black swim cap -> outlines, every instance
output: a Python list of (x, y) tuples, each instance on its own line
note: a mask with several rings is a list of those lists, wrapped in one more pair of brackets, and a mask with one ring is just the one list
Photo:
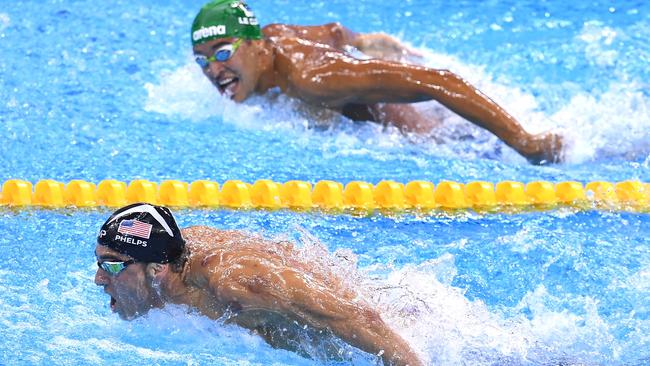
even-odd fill
[(185, 246), (185, 242), (170, 210), (166, 207), (156, 206), (145, 203), (136, 203), (119, 209), (113, 213), (100, 229), (97, 240), (98, 244), (106, 246), (118, 252), (129, 256), (141, 262), (169, 263), (180, 257)]

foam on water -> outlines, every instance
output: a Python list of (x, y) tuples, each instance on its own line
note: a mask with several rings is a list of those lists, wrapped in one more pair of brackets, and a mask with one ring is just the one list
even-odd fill
[[(490, 309), (480, 300), (469, 301), (462, 290), (450, 285), (455, 275), (454, 258), (449, 254), (416, 266), (410, 265), (390, 273), (386, 279), (376, 279), (365, 284), (372, 290), (370, 294), (382, 310), (384, 318), (433, 364), (450, 365), (460, 364), (489, 365), (500, 363), (523, 365), (541, 365), (561, 361), (565, 364), (594, 364), (620, 362), (627, 345), (616, 340), (609, 326), (598, 313), (595, 300), (588, 297), (555, 298), (542, 286), (527, 294), (514, 308)], [(578, 313), (557, 309), (568, 302), (575, 303), (584, 310)], [(520, 315), (525, 310), (528, 316)]]
[(155, 112), (170, 116), (176, 116), (194, 121), (207, 119), (213, 117), (223, 115), (225, 106), (230, 103), (224, 98), (220, 98), (218, 92), (201, 72), (194, 62), (187, 61), (185, 65), (173, 71), (163, 70), (160, 77), (160, 84), (156, 85), (147, 82), (144, 86), (149, 95), (144, 106), (144, 111)]
[[(622, 283), (618, 283), (614, 288), (624, 288), (641, 292), (648, 292), (650, 289), (650, 264), (646, 264), (642, 269), (628, 277), (626, 281)], [(645, 309), (642, 309), (646, 311), (650, 311), (650, 306)]]
[(585, 23), (581, 32), (576, 38), (576, 43), (584, 43), (585, 57), (592, 66), (603, 69), (610, 77), (611, 82), (599, 94), (577, 89), (565, 105), (550, 118), (572, 128), (568, 129), (575, 142), (574, 150), (570, 158), (574, 161), (592, 160), (603, 156), (608, 157), (613, 156), (633, 160), (643, 159), (650, 155), (650, 93), (647, 82), (637, 79), (632, 75), (626, 74), (623, 67), (619, 67), (621, 56), (614, 46), (616, 42), (624, 42), (630, 40), (623, 30), (606, 26), (601, 21), (591, 21)]
[(582, 32), (577, 38), (586, 43), (585, 52), (586, 58), (592, 61), (596, 66), (614, 66), (618, 57), (618, 52), (611, 47), (615, 39), (622, 36), (621, 31), (604, 25), (601, 21), (588, 21), (583, 26)]

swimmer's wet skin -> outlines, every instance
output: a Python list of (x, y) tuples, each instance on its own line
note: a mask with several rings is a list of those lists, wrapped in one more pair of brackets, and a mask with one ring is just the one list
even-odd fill
[[(371, 354), (380, 355), (385, 365), (423, 365), (417, 355), (404, 340), (384, 323), (379, 313), (359, 298), (357, 293), (343, 284), (335, 275), (317, 270), (315, 266), (300, 258), (290, 243), (274, 243), (236, 231), (223, 231), (207, 227), (193, 227), (180, 230), (168, 208), (143, 203), (138, 203), (117, 209), (100, 228), (95, 251), (98, 267), (94, 281), (111, 297), (110, 308), (122, 318), (129, 320), (147, 313), (150, 309), (163, 307), (166, 303), (187, 305), (214, 319), (231, 314), (227, 321), (249, 329), (261, 335), (273, 346), (284, 347), (291, 343), (277, 338), (279, 328), (287, 322), (296, 322), (318, 329), (326, 329), (343, 340)], [(286, 319), (279, 323), (278, 318)]]
[[(244, 2), (236, 0), (215, 0), (203, 6), (192, 24), (191, 40), (195, 57), (204, 74), (222, 94), (237, 102), (243, 101), (253, 94), (261, 94), (277, 86), (282, 92), (310, 104), (335, 110), (354, 120), (365, 120), (394, 125), (406, 132), (430, 133), (439, 122), (425, 118), (408, 103), (436, 100), (465, 119), (491, 132), (534, 164), (558, 162), (562, 159), (563, 137), (553, 133), (534, 135), (526, 132), (516, 119), (484, 94), (457, 75), (447, 70), (439, 70), (391, 60), (390, 53), (406, 54), (406, 48), (388, 37), (370, 37), (352, 32), (338, 24), (306, 27), (272, 24), (261, 29), (257, 18)], [(378, 59), (357, 60), (345, 51), (345, 47), (356, 47), (362, 52), (369, 49)], [(378, 47), (388, 50), (386, 57), (377, 52)]]

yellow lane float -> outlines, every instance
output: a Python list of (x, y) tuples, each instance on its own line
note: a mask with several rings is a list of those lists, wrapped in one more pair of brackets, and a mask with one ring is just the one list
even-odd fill
[(11, 179), (3, 182), (0, 197), (0, 205), (11, 206), (68, 207), (117, 207), (136, 202), (146, 202), (174, 207), (231, 208), (294, 209), (303, 211), (316, 208), (329, 211), (346, 210), (367, 212), (377, 209), (393, 212), (401, 210), (449, 210), (468, 209), (511, 212), (513, 208), (552, 208), (568, 206), (584, 209), (596, 208), (647, 212), (650, 207), (650, 184), (634, 180), (611, 183), (600, 181), (589, 182), (585, 185), (574, 181), (557, 182), (537, 181), (526, 183), (514, 181), (489, 182), (477, 181), (462, 183), (450, 181), (442, 181), (436, 184), (426, 181), (412, 181), (405, 184), (389, 180), (382, 180), (375, 185), (365, 181), (352, 181), (344, 185), (338, 182), (325, 180), (314, 183), (296, 180), (280, 183), (261, 178), (252, 184), (237, 180), (229, 180), (220, 185), (210, 180), (198, 180), (190, 184), (176, 180), (168, 180), (158, 183), (140, 179), (127, 183), (111, 179), (102, 181), (96, 184), (82, 180), (75, 180), (65, 183), (49, 179), (38, 181), (34, 186), (30, 181)]

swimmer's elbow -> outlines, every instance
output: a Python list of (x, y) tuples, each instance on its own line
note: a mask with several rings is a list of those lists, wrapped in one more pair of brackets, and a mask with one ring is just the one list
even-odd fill
[(355, 46), (355, 42), (357, 38), (357, 34), (349, 29), (338, 22), (333, 22), (326, 25), (329, 29), (330, 36), (335, 40), (334, 46), (339, 49), (343, 48), (343, 46), (348, 45)]
[(343, 26), (340, 22), (330, 22), (332, 23), (327, 23), (325, 26), (329, 29), (330, 33), (330, 34), (335, 35), (341, 36), (345, 34), (348, 30), (347, 28)]

